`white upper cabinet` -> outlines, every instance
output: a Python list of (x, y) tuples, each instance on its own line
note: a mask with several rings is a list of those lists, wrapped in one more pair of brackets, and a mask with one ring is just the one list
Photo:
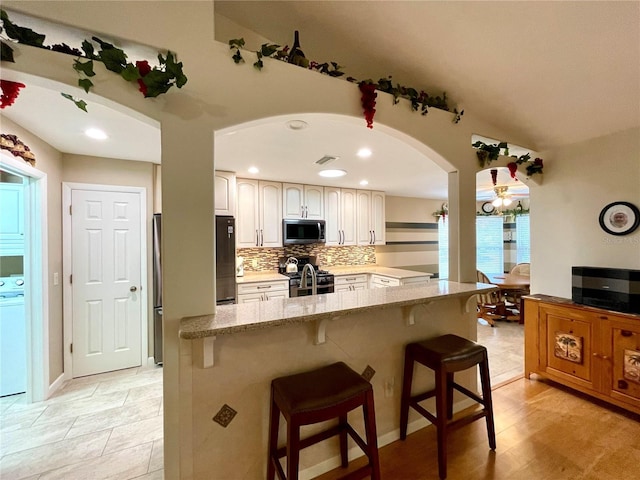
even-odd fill
[(235, 216), (236, 208), (236, 176), (233, 172), (216, 171), (214, 180), (215, 198), (214, 202), (215, 206), (215, 215), (222, 215)]
[(325, 233), (327, 246), (350, 245), (356, 245), (356, 190), (346, 189), (342, 189), (334, 187), (324, 187), (324, 205), (326, 225)]
[(385, 211), (385, 193), (378, 191), (371, 191), (371, 225), (374, 237), (373, 245), (385, 245), (385, 232), (386, 228)]
[(357, 245), (385, 245), (385, 192), (357, 190)]
[(304, 219), (320, 220), (324, 219), (323, 187), (310, 185), (294, 184), (285, 183), (282, 188), (283, 206), (283, 218), (288, 219)]
[(273, 182), (259, 181), (260, 207), (260, 247), (280, 247), (283, 245), (282, 240), (283, 229), (282, 220), (282, 184), (278, 182)]
[(282, 184), (278, 182), (273, 182), (244, 179), (237, 179), (237, 221), (236, 246), (240, 248), (253, 247), (282, 247)]

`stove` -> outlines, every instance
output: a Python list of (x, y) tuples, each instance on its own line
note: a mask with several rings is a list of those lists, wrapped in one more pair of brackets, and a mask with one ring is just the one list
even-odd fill
[[(298, 272), (292, 273), (288, 273), (280, 267), (280, 273), (289, 277), (289, 296), (294, 297), (307, 296), (312, 294), (312, 284), (311, 275), (307, 275), (306, 281), (306, 285), (302, 285), (302, 270), (306, 264), (311, 264), (316, 274), (317, 294), (334, 293), (334, 275), (325, 270), (321, 270), (315, 263), (316, 257), (298, 257)], [(281, 265), (283, 263), (281, 258)]]

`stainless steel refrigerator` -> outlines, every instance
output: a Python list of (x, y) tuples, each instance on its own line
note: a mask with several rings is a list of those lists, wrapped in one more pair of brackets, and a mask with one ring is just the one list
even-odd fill
[[(218, 305), (235, 303), (236, 294), (235, 239), (235, 218), (230, 216), (216, 216), (215, 230), (216, 234), (216, 301)], [(153, 214), (153, 292), (154, 314), (154, 359), (156, 364), (163, 364), (162, 313), (162, 272), (161, 249), (161, 214)]]
[(228, 216), (216, 216), (215, 232), (216, 238), (216, 303), (219, 305), (236, 303), (236, 267), (235, 222), (234, 217)]

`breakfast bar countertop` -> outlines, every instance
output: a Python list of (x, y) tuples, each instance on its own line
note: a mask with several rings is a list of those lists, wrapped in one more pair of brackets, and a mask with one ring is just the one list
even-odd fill
[(415, 285), (333, 293), (284, 299), (275, 299), (270, 301), (217, 306), (215, 314), (182, 318), (180, 326), (180, 337), (184, 339), (195, 339), (288, 325), (335, 318), (354, 313), (383, 308), (419, 305), (442, 299), (459, 298), (469, 300), (473, 295), (495, 290), (495, 286), (479, 283), (461, 283), (442, 280), (425, 285)]

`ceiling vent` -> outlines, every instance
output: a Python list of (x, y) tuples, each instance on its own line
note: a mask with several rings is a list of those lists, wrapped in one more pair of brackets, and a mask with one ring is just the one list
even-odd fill
[(315, 162), (318, 165), (324, 165), (330, 162), (338, 159), (340, 157), (334, 156), (326, 155), (324, 156)]

